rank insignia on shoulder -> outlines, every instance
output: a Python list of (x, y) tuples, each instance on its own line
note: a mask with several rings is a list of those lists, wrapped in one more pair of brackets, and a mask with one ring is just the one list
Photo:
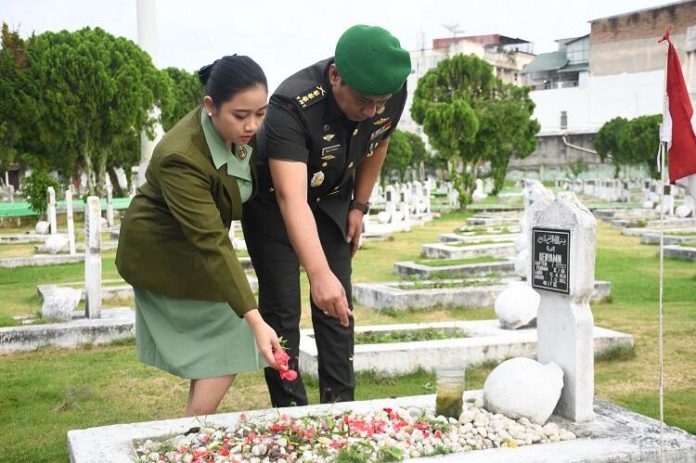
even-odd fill
[(305, 109), (324, 99), (326, 95), (326, 91), (324, 90), (322, 85), (316, 85), (294, 97), (301, 108)]
[(325, 177), (324, 173), (321, 171), (317, 171), (319, 172), (314, 173), (310, 181), (311, 188), (312, 187), (318, 187), (322, 185), (324, 181)]
[(392, 125), (391, 122), (384, 125), (375, 131), (370, 134), (370, 141), (383, 134), (390, 129)]
[(390, 118), (381, 118), (373, 122), (373, 125), (377, 125), (375, 126), (381, 125), (390, 120)]

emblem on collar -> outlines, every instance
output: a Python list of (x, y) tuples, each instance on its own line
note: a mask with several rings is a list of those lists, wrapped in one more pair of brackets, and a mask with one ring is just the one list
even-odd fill
[(326, 97), (326, 91), (324, 90), (322, 85), (315, 85), (315, 86), (299, 94), (295, 98), (300, 107), (304, 109), (308, 108), (318, 102), (322, 100)]
[(331, 133), (331, 134), (324, 135), (322, 138), (326, 141), (329, 142), (335, 137), (335, 134)]
[(388, 118), (381, 118), (373, 122), (373, 125), (377, 125), (375, 126), (381, 125), (390, 120), (390, 118), (386, 117)]

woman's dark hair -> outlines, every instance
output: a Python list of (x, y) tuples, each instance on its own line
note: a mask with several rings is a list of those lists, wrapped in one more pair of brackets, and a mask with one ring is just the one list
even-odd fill
[(237, 93), (261, 84), (267, 89), (267, 79), (262, 69), (257, 63), (247, 56), (232, 55), (223, 57), (208, 65), (202, 67), (198, 72), (199, 80), (204, 87), (205, 94), (212, 98), (214, 106), (217, 107), (234, 97)]

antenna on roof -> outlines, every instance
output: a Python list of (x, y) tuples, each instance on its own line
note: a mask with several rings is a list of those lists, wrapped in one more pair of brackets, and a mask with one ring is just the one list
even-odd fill
[(450, 33), (452, 36), (452, 38), (456, 38), (458, 33), (462, 33), (466, 31), (463, 29), (459, 29), (459, 24), (457, 23), (450, 23), (448, 24), (442, 24), (442, 27), (446, 28)]

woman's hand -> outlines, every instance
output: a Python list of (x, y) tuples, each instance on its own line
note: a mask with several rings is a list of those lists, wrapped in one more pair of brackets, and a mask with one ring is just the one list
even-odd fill
[(245, 319), (249, 325), (255, 338), (256, 344), (259, 351), (268, 365), (275, 369), (287, 369), (287, 365), (282, 367), (278, 365), (275, 357), (274, 352), (283, 350), (276, 333), (262, 318), (257, 308), (244, 314)]

